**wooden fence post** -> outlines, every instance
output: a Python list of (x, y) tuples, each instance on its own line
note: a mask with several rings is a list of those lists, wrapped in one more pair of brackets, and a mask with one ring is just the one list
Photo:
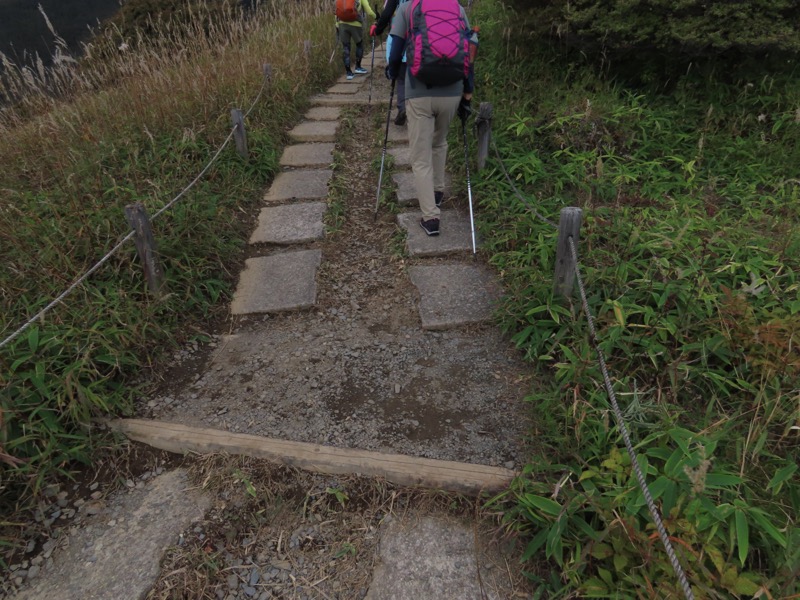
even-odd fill
[(486, 160), (488, 156), (490, 139), (491, 139), (491, 124), (493, 113), (492, 103), (482, 102), (479, 107), (478, 116), (476, 120), (477, 130), (477, 170), (480, 171), (485, 167)]
[(579, 240), (579, 234), (582, 218), (582, 209), (575, 207), (565, 207), (560, 212), (554, 282), (554, 294), (568, 298), (572, 295), (574, 283), (576, 276), (577, 265), (573, 260), (568, 238), (572, 238), (577, 251)]
[(232, 121), (235, 128), (234, 133), (234, 137), (238, 154), (247, 160), (248, 156), (248, 152), (247, 139), (243, 114), (240, 109), (232, 109), (231, 112)]
[(304, 43), (304, 56), (309, 57), (311, 53), (312, 47), (312, 42), (309, 40), (304, 40), (303, 45)]
[(142, 263), (148, 287), (152, 293), (159, 295), (163, 284), (163, 273), (158, 262), (156, 246), (149, 218), (142, 203), (138, 202), (133, 204), (126, 205), (125, 210), (126, 220), (135, 234), (134, 239), (140, 259)]
[(272, 73), (272, 69), (271, 64), (267, 63), (264, 63), (262, 67), (264, 75), (266, 80), (271, 80)]

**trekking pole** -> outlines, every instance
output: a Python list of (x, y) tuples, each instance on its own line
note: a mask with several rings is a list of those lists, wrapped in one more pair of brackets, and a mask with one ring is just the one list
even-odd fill
[(378, 214), (383, 173), (384, 173), (384, 166), (387, 149), (390, 118), (391, 111), (396, 79), (392, 79), (390, 94), (389, 107), (387, 113), (385, 135), (381, 160), (380, 171), (376, 197), (376, 202), (374, 216), (374, 220), (376, 220)]
[(372, 105), (371, 104), (371, 100), (372, 88), (374, 73), (375, 51), (375, 38), (373, 35), (372, 40), (372, 48), (371, 65), (370, 74), (369, 93), (369, 97), (368, 104)]
[(470, 223), (473, 254), (474, 256), (476, 253), (476, 244), (473, 211), (472, 197), (469, 164), (467, 140), (466, 118), (462, 120), (462, 128), (464, 144), (466, 177), (467, 181), (469, 207)]
[(338, 25), (336, 25), (335, 28), (335, 42), (333, 50), (331, 56), (329, 60), (329, 64), (331, 64), (334, 58), (337, 48), (339, 44), (339, 32)]

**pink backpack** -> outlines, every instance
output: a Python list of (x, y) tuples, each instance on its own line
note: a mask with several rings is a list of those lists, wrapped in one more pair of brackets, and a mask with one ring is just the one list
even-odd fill
[(469, 68), (468, 30), (458, 0), (413, 0), (409, 15), (408, 64), (413, 76), (430, 87), (451, 85), (468, 76)]

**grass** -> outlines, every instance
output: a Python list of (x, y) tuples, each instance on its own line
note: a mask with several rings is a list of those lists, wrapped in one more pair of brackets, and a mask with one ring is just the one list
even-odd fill
[[(99, 415), (130, 413), (137, 390), (134, 379), (156, 369), (165, 349), (204, 335), (206, 321), (225, 318), (222, 311), (250, 226), (248, 214), (277, 169), (277, 156), (284, 139), (284, 127), (305, 109), (308, 95), (333, 79), (336, 70), (328, 61), (333, 42), (323, 2), (294, 5), (265, 5), (245, 19), (233, 10), (210, 25), (201, 18), (180, 26), (167, 22), (153, 36), (131, 43), (110, 29), (86, 47), (82, 60), (61, 62), (42, 73), (17, 67), (6, 60), (0, 95), (15, 100), (0, 110), (0, 202), (3, 269), (0, 273), (0, 329), (3, 339), (70, 285), (128, 232), (122, 210), (127, 203), (140, 201), (152, 216), (177, 194), (202, 170), (230, 131), (230, 108), (248, 109), (263, 85), (263, 63), (271, 64), (272, 80), (247, 119), (250, 160), (241, 159), (230, 145), (188, 195), (153, 222), (162, 267), (166, 275), (166, 293), (158, 298), (148, 295), (132, 244), (123, 247), (67, 299), (0, 351), (2, 364), (0, 406), (0, 494), (6, 507), (38, 491), (49, 477), (68, 473), (76, 461), (88, 462), (100, 438), (90, 424)], [(306, 55), (303, 38), (317, 40)]]
[(347, 148), (352, 145), (355, 125), (355, 119), (357, 115), (354, 109), (350, 108), (342, 112), (339, 121), (339, 127), (337, 131), (337, 148), (334, 149), (332, 166), (333, 176), (329, 185), (328, 208), (325, 218), (328, 233), (333, 234), (340, 232), (347, 218), (346, 201), (350, 193), (347, 169)]
[[(482, 39), (478, 70), (478, 99), (495, 104), (494, 135), (511, 176), (538, 210), (554, 221), (563, 206), (579, 206), (585, 212), (579, 247), (582, 274), (606, 359), (644, 470), (696, 597), (787, 597), (796, 592), (800, 562), (796, 514), (800, 501), (797, 473), (800, 376), (796, 347), (800, 325), (800, 187), (791, 175), (800, 157), (800, 89), (791, 70), (756, 74), (704, 64), (669, 86), (630, 84), (613, 68), (529, 39), (526, 26), (497, 2), (478, 4), (471, 20), (481, 26)], [(485, 246), (509, 290), (499, 318), (546, 384), (531, 395), (532, 409), (550, 419), (536, 434), (545, 443), (546, 453), (532, 457), (525, 473), (497, 503), (507, 511), (508, 526), (529, 536), (530, 575), (545, 594), (601, 597), (647, 593), (658, 582), (660, 595), (682, 596), (674, 572), (658, 542), (616, 427), (579, 303), (551, 297), (557, 230), (538, 219), (515, 197), (493, 156), (488, 169), (474, 177)]]

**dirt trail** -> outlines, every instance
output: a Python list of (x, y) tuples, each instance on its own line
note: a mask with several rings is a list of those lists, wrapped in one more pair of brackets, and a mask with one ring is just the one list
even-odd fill
[[(316, 309), (304, 312), (231, 320), (230, 329), (205, 348), (190, 349), (175, 356), (181, 362), (167, 378), (170, 383), (159, 395), (142, 401), (139, 416), (291, 440), (515, 468), (524, 464), (527, 407), (522, 401), (530, 386), (527, 367), (494, 324), (438, 332), (424, 331), (420, 324), (418, 295), (407, 274), (413, 264), (473, 264), (472, 254), (464, 253), (435, 258), (409, 259), (404, 252), (405, 233), (396, 225), (395, 206), (382, 206), (376, 222), (373, 218), (386, 105), (344, 107), (342, 111), (329, 204), (341, 216), (340, 225), (319, 241), (301, 247), (322, 250)], [(442, 207), (466, 211), (466, 198), (451, 195)], [(388, 97), (388, 83), (376, 76), (373, 97)], [(250, 251), (259, 254), (283, 252), (285, 247), (259, 247)], [(384, 174), (383, 185), (392, 186), (391, 169)]]

